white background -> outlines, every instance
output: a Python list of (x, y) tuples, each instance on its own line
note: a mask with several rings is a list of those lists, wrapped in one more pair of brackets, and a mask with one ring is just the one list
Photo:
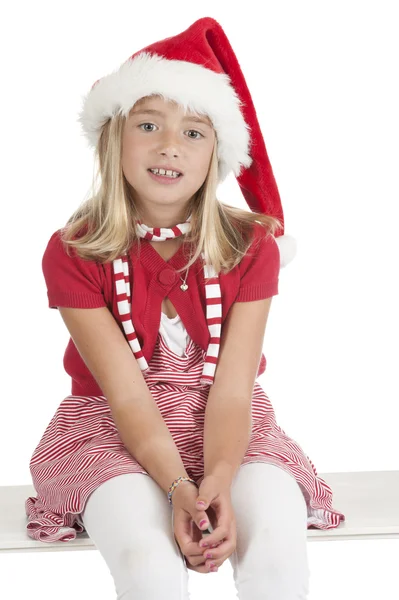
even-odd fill
[[(265, 338), (267, 372), (259, 380), (272, 401), (279, 425), (302, 446), (319, 472), (398, 469), (398, 314), (397, 251), (399, 127), (397, 1), (249, 1), (233, 4), (204, 0), (199, 3), (181, 2), (84, 1), (60, 4), (42, 1), (9, 3), (2, 11), (1, 68), (2, 263), (1, 267), (2, 399), (0, 450), (0, 485), (30, 484), (29, 459), (61, 400), (70, 393), (70, 381), (61, 363), (69, 335), (58, 312), (49, 310), (40, 261), (51, 234), (62, 225), (85, 196), (92, 180), (92, 155), (76, 121), (82, 98), (97, 79), (118, 68), (130, 55), (150, 43), (177, 34), (199, 18), (210, 15), (221, 23), (238, 57), (254, 101), (283, 204), (287, 232), (298, 240), (297, 258), (281, 271), (279, 293), (273, 300)], [(311, 574), (311, 600), (397, 598), (398, 541), (392, 540), (356, 542), (308, 543)], [(79, 598), (114, 599), (113, 581), (98, 551), (1, 555), (1, 588), (10, 598), (55, 599)], [(231, 567), (227, 560), (218, 574), (201, 575), (190, 572), (191, 599), (235, 598)], [(232, 175), (219, 189), (219, 199), (240, 206), (246, 206)]]

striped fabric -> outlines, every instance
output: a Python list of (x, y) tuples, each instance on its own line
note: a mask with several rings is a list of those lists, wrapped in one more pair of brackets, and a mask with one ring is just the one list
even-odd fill
[[(83, 511), (87, 498), (100, 484), (118, 475), (128, 473), (147, 473), (125, 448), (111, 415), (110, 408), (104, 396), (67, 396), (62, 402), (50, 422), (31, 458), (30, 469), (37, 497), (29, 497), (25, 504), (28, 517), (27, 532), (32, 539), (48, 542), (59, 541), (66, 542), (75, 538), (77, 533), (84, 531), (79, 515)], [(203, 477), (203, 431), (206, 405), (210, 387), (200, 384), (202, 368), (206, 352), (190, 338), (184, 356), (179, 356), (169, 349), (159, 332), (146, 382), (179, 451), (188, 475), (200, 485)], [(252, 431), (249, 446), (241, 464), (264, 462), (279, 466), (297, 480), (307, 504), (308, 528), (329, 529), (337, 527), (346, 517), (332, 507), (332, 491), (325, 481), (318, 476), (314, 465), (295, 440), (291, 438), (277, 425), (273, 408), (269, 399), (259, 384), (255, 382), (252, 403)]]
[[(68, 542), (85, 530), (80, 516), (91, 493), (100, 485), (113, 477), (127, 473), (140, 473), (149, 475), (124, 446), (113, 419), (107, 399), (103, 396), (68, 395), (60, 404), (33, 453), (29, 465), (33, 484), (37, 495), (26, 499), (27, 535), (33, 539), (49, 543), (55, 541)], [(188, 475), (200, 485), (204, 475), (203, 439), (206, 404), (217, 359), (217, 350), (210, 348), (205, 351), (189, 337), (185, 353), (181, 357), (170, 349), (159, 331), (153, 354), (148, 365), (144, 359), (130, 317), (130, 301), (131, 292), (126, 259), (115, 260), (115, 284), (119, 297), (119, 312), (126, 336), (144, 374), (147, 385), (175, 442)], [(308, 528), (329, 529), (337, 527), (346, 517), (332, 507), (332, 490), (324, 480), (318, 476), (314, 465), (296, 441), (291, 438), (277, 425), (273, 408), (261, 386), (255, 381), (251, 406), (252, 424), (250, 441), (242, 463), (262, 462), (276, 465), (291, 475), (297, 482), (306, 500)], [(220, 336), (219, 311), (213, 308), (220, 304), (220, 292), (211, 287), (217, 284), (211, 280), (207, 306), (207, 315), (212, 345), (217, 346)], [(205, 370), (204, 363), (208, 358), (210, 370)], [(257, 376), (263, 371), (260, 363)], [(163, 230), (156, 234), (163, 237)]]
[[(206, 318), (210, 335), (210, 339), (204, 362), (202, 376), (200, 382), (204, 385), (212, 385), (219, 355), (222, 319), (222, 302), (219, 278), (212, 266), (205, 263), (204, 253), (200, 254), (204, 261), (204, 267), (206, 303)], [(130, 301), (131, 293), (127, 254), (113, 261), (113, 269), (119, 316), (127, 339), (133, 353), (144, 375), (149, 372), (149, 367), (141, 349), (131, 317), (131, 305)], [(191, 225), (191, 214), (186, 221), (171, 228), (152, 228), (137, 220), (136, 228), (139, 237), (152, 241), (160, 242), (183, 235), (190, 231)]]

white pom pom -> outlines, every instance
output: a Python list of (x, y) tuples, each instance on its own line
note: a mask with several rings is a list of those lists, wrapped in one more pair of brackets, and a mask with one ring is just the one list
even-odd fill
[(287, 235), (283, 235), (275, 238), (279, 248), (280, 254), (280, 268), (283, 268), (294, 259), (297, 251), (297, 244), (296, 240), (293, 236)]

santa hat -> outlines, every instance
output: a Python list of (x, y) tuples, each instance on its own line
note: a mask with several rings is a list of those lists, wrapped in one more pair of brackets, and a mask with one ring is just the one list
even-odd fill
[(156, 94), (178, 103), (186, 109), (208, 115), (217, 135), (219, 182), (223, 181), (232, 170), (250, 210), (277, 217), (283, 226), (274, 234), (280, 250), (281, 268), (289, 263), (296, 255), (296, 241), (292, 236), (284, 235), (284, 217), (279, 193), (249, 90), (237, 59), (227, 37), (219, 23), (212, 18), (206, 17), (198, 20), (181, 33), (154, 43), (133, 54), (118, 70), (96, 81), (85, 97), (79, 119), (90, 146), (96, 147), (103, 125), (118, 113), (126, 117), (135, 103), (143, 97)]

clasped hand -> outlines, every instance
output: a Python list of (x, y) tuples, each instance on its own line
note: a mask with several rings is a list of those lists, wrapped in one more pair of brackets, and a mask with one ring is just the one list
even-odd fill
[[(174, 535), (183, 555), (185, 556), (187, 568), (202, 573), (210, 573), (212, 562), (218, 568), (235, 551), (237, 538), (235, 517), (231, 502), (230, 486), (217, 476), (209, 475), (204, 478), (199, 489), (190, 482), (182, 482), (174, 491), (172, 497), (174, 516)], [(209, 521), (213, 528), (212, 533), (202, 537), (202, 531), (207, 530)], [(197, 501), (204, 501), (204, 507), (197, 505)], [(208, 543), (208, 547), (203, 547), (204, 543)], [(203, 520), (207, 521), (200, 526)], [(206, 556), (210, 554), (210, 559)]]

